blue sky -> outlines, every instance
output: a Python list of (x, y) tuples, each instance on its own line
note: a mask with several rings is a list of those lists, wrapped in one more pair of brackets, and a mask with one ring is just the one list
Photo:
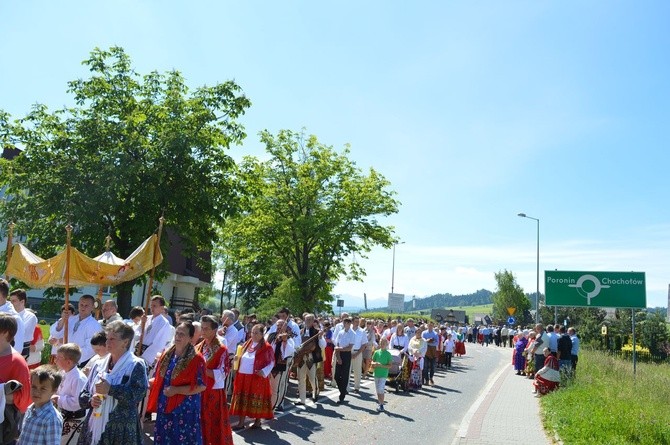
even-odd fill
[[(69, 1), (0, 2), (0, 55), (0, 107), (19, 118), (37, 101), (55, 109), (71, 103), (65, 82), (87, 75), (80, 63), (94, 47), (124, 46), (139, 73), (179, 69), (193, 88), (234, 78), (254, 104), (242, 120), (249, 135), (243, 146), (232, 149), (233, 156), (264, 155), (257, 136), (259, 130), (302, 129), (335, 147), (351, 144), (351, 158), (363, 169), (373, 167), (389, 179), (402, 204), (400, 212), (388, 220), (404, 243), (396, 247), (395, 292), (418, 297), (445, 292), (456, 294), (495, 288), (494, 272), (511, 269), (526, 292), (535, 291), (536, 222), (516, 216), (519, 211), (540, 219), (540, 269), (641, 271), (646, 273), (648, 306), (666, 306), (669, 280), (670, 214), (667, 197), (670, 130), (670, 35), (667, 31), (670, 3), (662, 1), (510, 2), (281, 2)], [(379, 248), (366, 259), (356, 258), (369, 272), (364, 283), (341, 281), (334, 290), (355, 305), (365, 292), (375, 304), (382, 304), (391, 286), (392, 252)]]

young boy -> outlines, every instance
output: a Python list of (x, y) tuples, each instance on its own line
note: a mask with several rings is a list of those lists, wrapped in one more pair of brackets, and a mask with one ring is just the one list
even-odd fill
[[(54, 365), (59, 345), (63, 340), (54, 337), (57, 333), (56, 329), (58, 324), (58, 320), (50, 326), (49, 344), (52, 344), (50, 360), (49, 363)], [(75, 311), (73, 304), (69, 303), (67, 307), (64, 304), (61, 308), (61, 319), (74, 315)]]
[(392, 361), (392, 356), (388, 349), (388, 340), (383, 336), (380, 341), (380, 349), (374, 352), (372, 359), (372, 366), (374, 370), (374, 377), (377, 396), (379, 404), (378, 409), (380, 412), (384, 411), (384, 397), (386, 380), (388, 376)]
[(61, 441), (61, 435), (63, 424), (63, 419), (52, 403), (51, 399), (61, 382), (62, 376), (56, 369), (49, 365), (43, 365), (31, 371), (31, 388), (30, 392), (33, 402), (29, 407), (22, 422), (22, 431), (17, 443), (21, 445), (59, 445)]
[(97, 354), (93, 356), (82, 370), (85, 375), (89, 376), (90, 372), (94, 365), (108, 354), (106, 343), (106, 331), (101, 331), (94, 334), (90, 342), (93, 350)]
[(64, 373), (64, 378), (58, 389), (57, 395), (53, 396), (53, 402), (61, 410), (63, 417), (63, 425), (61, 442), (64, 444), (72, 444), (77, 443), (79, 432), (77, 428), (86, 415), (86, 410), (81, 408), (79, 404), (79, 396), (86, 384), (87, 378), (77, 365), (81, 357), (81, 351), (78, 345), (74, 343), (66, 343), (59, 347), (56, 358), (56, 364)]

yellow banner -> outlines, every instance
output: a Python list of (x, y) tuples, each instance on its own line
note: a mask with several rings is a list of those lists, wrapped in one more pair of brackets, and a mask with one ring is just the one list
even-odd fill
[[(135, 279), (163, 261), (162, 253), (157, 248), (156, 263), (153, 260), (158, 235), (153, 235), (146, 240), (126, 259), (119, 258), (110, 252), (106, 252), (94, 258), (88, 257), (73, 247), (70, 251), (70, 265), (69, 282), (70, 286), (100, 285), (105, 286), (118, 284)], [(11, 258), (7, 268), (7, 275), (20, 280), (32, 288), (65, 287), (66, 259), (66, 250), (62, 251), (52, 258), (45, 260), (35, 255), (22, 244), (14, 245)]]

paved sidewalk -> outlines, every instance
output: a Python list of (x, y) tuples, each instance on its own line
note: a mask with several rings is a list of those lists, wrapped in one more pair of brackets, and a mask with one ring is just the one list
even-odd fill
[(452, 445), (516, 445), (520, 443), (549, 444), (554, 443), (546, 435), (541, 423), (539, 401), (532, 392), (532, 381), (523, 376), (516, 375), (511, 365), (511, 348), (500, 348), (500, 353), (504, 355), (501, 365), (500, 370), (483, 391), (481, 395), (466, 414)]

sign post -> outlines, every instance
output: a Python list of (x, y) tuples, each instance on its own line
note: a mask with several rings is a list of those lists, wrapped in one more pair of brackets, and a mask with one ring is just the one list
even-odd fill
[[(630, 308), (632, 313), (633, 369), (634, 377), (636, 373), (636, 343), (635, 320), (635, 309), (646, 308), (646, 285), (645, 272), (590, 272), (568, 271), (545, 271), (545, 282), (546, 304), (557, 306), (588, 307)], [(602, 333), (607, 341), (607, 327), (603, 326)]]

